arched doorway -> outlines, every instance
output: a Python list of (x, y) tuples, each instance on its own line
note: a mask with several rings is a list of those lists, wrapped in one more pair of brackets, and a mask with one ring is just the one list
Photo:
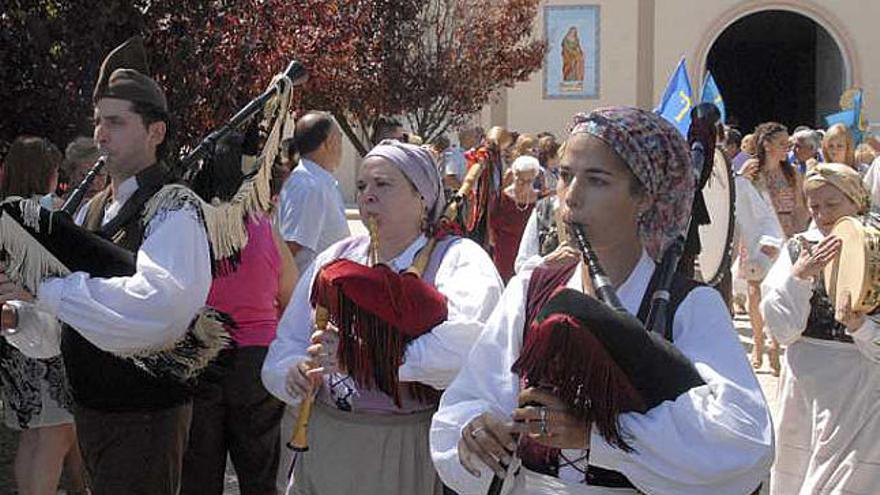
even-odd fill
[(826, 29), (807, 16), (787, 10), (767, 10), (749, 14), (733, 22), (718, 36), (708, 52), (706, 67), (714, 76), (722, 92), (730, 122), (748, 133), (759, 123), (770, 120), (779, 121), (793, 129), (796, 125), (824, 126), (823, 116), (838, 110), (838, 99), (846, 84), (846, 66), (838, 44)]

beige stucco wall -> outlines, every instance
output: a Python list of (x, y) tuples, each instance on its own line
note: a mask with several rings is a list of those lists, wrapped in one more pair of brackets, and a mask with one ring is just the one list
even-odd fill
[[(573, 5), (586, 4), (599, 6), (599, 99), (543, 99), (543, 73), (540, 69), (527, 81), (518, 84), (503, 95), (500, 103), (481, 115), (481, 123), (486, 127), (497, 124), (505, 125), (520, 132), (538, 132), (546, 130), (561, 135), (573, 113), (605, 105), (634, 104), (638, 98), (639, 86), (639, 56), (638, 51), (639, 31), (639, 0), (596, 0), (588, 2), (576, 0), (550, 0), (545, 5)], [(534, 24), (536, 36), (543, 36), (544, 24), (542, 8)], [(644, 63), (653, 62), (645, 58)]]
[[(681, 56), (687, 57), (692, 85), (699, 87), (705, 67), (706, 57), (712, 44), (724, 29), (743, 16), (763, 10), (782, 9), (806, 15), (825, 28), (840, 46), (847, 68), (847, 86), (861, 86), (864, 90), (864, 110), (870, 121), (880, 121), (880, 64), (876, 63), (876, 50), (880, 49), (880, 0), (547, 0), (543, 5), (598, 5), (600, 9), (599, 46), (599, 99), (561, 100), (543, 99), (543, 71), (537, 71), (530, 79), (502, 92), (497, 102), (488, 106), (474, 120), (486, 128), (498, 124), (522, 132), (550, 131), (561, 136), (572, 114), (606, 105), (634, 105), (653, 109), (662, 94), (669, 76)], [(351, 203), (354, 198), (354, 178), (358, 157), (351, 146), (346, 146), (343, 165), (337, 174), (347, 201)], [(543, 8), (533, 26), (536, 37), (544, 35)]]
[[(507, 119), (483, 123), (500, 123), (521, 131), (532, 132), (547, 130), (560, 133), (573, 113), (609, 104), (624, 104), (652, 108), (662, 95), (671, 72), (682, 55), (687, 58), (692, 84), (698, 88), (705, 70), (705, 60), (712, 43), (725, 28), (743, 16), (763, 10), (779, 9), (797, 12), (806, 15), (824, 27), (840, 45), (847, 67), (847, 86), (858, 85), (865, 89), (865, 113), (873, 120), (880, 120), (880, 64), (873, 63), (872, 51), (880, 46), (880, 31), (875, 20), (880, 19), (880, 0), (619, 0), (547, 0), (546, 5), (587, 4), (600, 6), (600, 98), (579, 100), (542, 100), (542, 75), (539, 71), (527, 82), (521, 83), (507, 92), (503, 99), (506, 103), (505, 111), (491, 112)], [(539, 17), (535, 27), (537, 35), (543, 34), (543, 17)]]

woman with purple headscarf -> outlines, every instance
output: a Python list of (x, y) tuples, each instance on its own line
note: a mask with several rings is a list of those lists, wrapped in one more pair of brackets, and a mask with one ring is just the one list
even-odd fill
[[(418, 400), (401, 393), (397, 398), (375, 388), (359, 386), (337, 360), (337, 332), (332, 325), (324, 332), (316, 329), (314, 312), (310, 303), (316, 279), (322, 268), (342, 258), (366, 265), (372, 263), (385, 265), (398, 274), (408, 269), (428, 241), (445, 205), (441, 178), (428, 151), (416, 146), (386, 139), (366, 155), (357, 175), (357, 200), (362, 220), (376, 225), (374, 242), (367, 236), (354, 236), (335, 244), (319, 255), (301, 278), (279, 327), (263, 368), (263, 382), (274, 395), (293, 406), (299, 403), (312, 382), (320, 383), (309, 426), (309, 451), (297, 455), (291, 489), (294, 494), (334, 495), (343, 493), (421, 495), (442, 493), (442, 486), (431, 462), (428, 441), (430, 419), (436, 409), (436, 400)], [(467, 239), (447, 235), (438, 242), (421, 280), (430, 283), (446, 300), (447, 320), (407, 343), (403, 363), (397, 370), (400, 385), (419, 384), (442, 390), (453, 380), (501, 295), (503, 286), (490, 258), (478, 245)], [(388, 307), (400, 301), (389, 300)]]
[(459, 493), (485, 493), (494, 475), (505, 480), (501, 493), (532, 494), (749, 494), (756, 490), (768, 472), (774, 454), (770, 413), (718, 292), (677, 275), (669, 291), (670, 311), (663, 335), (646, 333), (643, 323), (656, 282), (657, 266), (666, 248), (688, 228), (695, 183), (686, 143), (673, 126), (651, 112), (617, 106), (577, 115), (560, 162), (560, 179), (568, 186), (561, 201), (568, 221), (583, 228), (625, 311), (613, 310), (598, 302), (591, 277), (579, 254), (564, 246), (537, 266), (526, 266), (511, 281), (462, 370), (444, 394), (431, 426), (432, 456), (443, 481)]

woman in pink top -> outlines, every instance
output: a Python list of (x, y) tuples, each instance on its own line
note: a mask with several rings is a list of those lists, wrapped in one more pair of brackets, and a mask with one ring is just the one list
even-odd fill
[[(283, 403), (268, 393), (261, 383), (260, 371), (269, 345), (274, 338), (279, 317), (287, 304), (298, 277), (293, 258), (267, 215), (252, 216), (247, 223), (248, 243), (240, 254), (239, 264), (234, 272), (215, 278), (207, 300), (208, 305), (231, 316), (237, 327), (230, 332), (234, 344), (219, 356), (212, 368), (200, 377), (195, 393), (189, 443), (184, 457), (181, 494), (222, 495), (227, 455), (231, 456), (242, 494), (276, 494), (275, 485), (280, 453), (280, 423), (283, 413)], [(204, 198), (230, 199), (241, 182), (239, 151), (233, 148), (233, 159), (222, 159), (213, 165), (213, 179), (195, 183), (196, 189)]]

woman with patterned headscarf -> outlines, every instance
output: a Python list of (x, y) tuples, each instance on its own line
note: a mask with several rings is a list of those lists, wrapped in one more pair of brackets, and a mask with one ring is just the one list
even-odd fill
[(761, 307), (768, 331), (786, 347), (777, 428), (778, 448), (771, 478), (771, 494), (824, 494), (829, 493), (880, 494), (880, 404), (880, 326), (874, 317), (855, 312), (849, 307), (835, 308), (824, 287), (823, 267), (841, 252), (842, 241), (830, 234), (835, 223), (844, 216), (858, 217), (870, 209), (870, 199), (857, 171), (847, 165), (822, 163), (807, 172), (804, 187), (808, 204), (815, 226), (790, 240), (764, 280)]
[(560, 162), (560, 179), (568, 185), (563, 202), (569, 222), (581, 225), (624, 308), (614, 310), (596, 300), (593, 282), (581, 257), (552, 256), (536, 267), (527, 266), (513, 279), (459, 375), (445, 393), (431, 427), (432, 456), (443, 481), (459, 493), (485, 493), (495, 475), (504, 478), (514, 493), (629, 494), (749, 494), (759, 486), (772, 461), (772, 430), (767, 406), (718, 292), (677, 276), (670, 289), (671, 310), (662, 335), (647, 332), (643, 326), (662, 254), (673, 241), (687, 231), (695, 183), (687, 146), (675, 128), (655, 114), (634, 108), (614, 107), (577, 115)]
[[(369, 494), (429, 495), (441, 493), (442, 487), (431, 462), (427, 433), (440, 393), (456, 375), (504, 288), (490, 258), (475, 242), (452, 235), (442, 236), (435, 227), (445, 205), (441, 178), (430, 154), (425, 148), (386, 139), (366, 154), (357, 176), (358, 204), (364, 224), (374, 223), (374, 237), (355, 236), (339, 242), (319, 254), (298, 285), (281, 321), (263, 367), (263, 382), (272, 394), (291, 405), (299, 404), (312, 384), (318, 387), (308, 431), (309, 451), (297, 455), (292, 487), (293, 494), (332, 495), (348, 493)], [(423, 320), (438, 309), (441, 318), (421, 327), (429, 331), (405, 340), (402, 347), (387, 339), (394, 332), (411, 330), (403, 321)], [(406, 274), (432, 235), (439, 239), (419, 283)], [(325, 332), (317, 328), (312, 300), (329, 306), (331, 323)], [(394, 328), (382, 328), (378, 320), (388, 313), (401, 313), (393, 324), (387, 315), (383, 320)], [(377, 328), (381, 336), (361, 347), (356, 339), (369, 339)], [(342, 285), (338, 295), (324, 299), (323, 292)], [(351, 279), (373, 280), (381, 273), (382, 280), (371, 285)], [(429, 294), (416, 302), (413, 287)], [(363, 370), (363, 363), (372, 363), (374, 368)], [(337, 313), (328, 305), (334, 304), (340, 308)], [(354, 363), (345, 356), (357, 355)], [(337, 302), (348, 296), (350, 303)], [(346, 293), (349, 282), (355, 289)], [(351, 331), (360, 332), (351, 340)], [(393, 366), (381, 358), (391, 358)]]

